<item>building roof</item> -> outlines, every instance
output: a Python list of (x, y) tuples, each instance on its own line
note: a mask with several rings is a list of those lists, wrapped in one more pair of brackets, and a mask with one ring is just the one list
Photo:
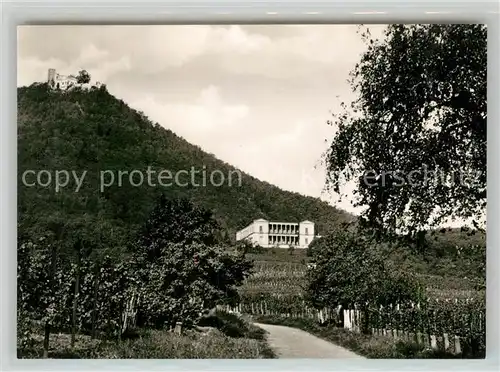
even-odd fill
[[(259, 219), (253, 220), (253, 222), (266, 222), (280, 224), (299, 224), (299, 222), (292, 222), (278, 221), (271, 221), (261, 218)], [(315, 223), (307, 220), (303, 221), (300, 222), (301, 223), (306, 223), (313, 224)]]

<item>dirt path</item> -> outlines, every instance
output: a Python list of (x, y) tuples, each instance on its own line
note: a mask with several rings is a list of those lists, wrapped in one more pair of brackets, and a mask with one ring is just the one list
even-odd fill
[(353, 358), (364, 358), (344, 348), (321, 339), (304, 331), (294, 328), (283, 326), (256, 323), (254, 324), (268, 332), (268, 341), (270, 346), (276, 353), (279, 358), (334, 358), (338, 359)]

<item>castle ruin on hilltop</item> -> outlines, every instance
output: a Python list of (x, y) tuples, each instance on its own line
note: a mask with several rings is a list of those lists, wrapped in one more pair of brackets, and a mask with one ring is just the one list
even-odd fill
[(79, 83), (78, 78), (74, 75), (62, 75), (56, 72), (56, 71), (54, 68), (48, 69), (48, 77), (47, 81), (50, 87), (55, 90), (70, 90), (75, 87), (77, 87), (85, 89), (89, 89), (93, 87), (99, 88), (103, 85), (99, 82), (95, 82), (93, 85), (91, 82), (85, 83)]

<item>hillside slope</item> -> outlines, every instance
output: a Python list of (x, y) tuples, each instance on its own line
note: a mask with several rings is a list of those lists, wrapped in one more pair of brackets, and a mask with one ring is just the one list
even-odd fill
[[(217, 187), (208, 183), (206, 187), (186, 186), (149, 186), (146, 179), (142, 186), (132, 186), (127, 175), (120, 187), (116, 178), (114, 184), (100, 192), (100, 171), (108, 170), (113, 172), (138, 170), (146, 176), (148, 165), (153, 170), (168, 170), (175, 174), (178, 170), (206, 169), (207, 174), (216, 169), (226, 175), (237, 169), (184, 140), (171, 131), (151, 122), (147, 118), (107, 92), (105, 87), (90, 91), (50, 92), (44, 83), (18, 89), (18, 201), (20, 222), (28, 226), (35, 226), (42, 219), (50, 219), (52, 215), (62, 218), (74, 219), (83, 218), (111, 222), (113, 226), (122, 226), (122, 232), (131, 233), (142, 223), (151, 209), (155, 198), (162, 192), (171, 198), (186, 197), (195, 203), (212, 210), (229, 237), (233, 240), (235, 232), (257, 218), (263, 218), (290, 221), (312, 220), (316, 222), (318, 233), (325, 234), (353, 216), (317, 199), (286, 191), (242, 172), (241, 187), (224, 185)], [(87, 172), (81, 187), (76, 193), (76, 180), (71, 176), (67, 186), (56, 192), (53, 184), (48, 187), (27, 187), (23, 184), (22, 175), (25, 170), (49, 170), (54, 183), (55, 172), (59, 170), (74, 171), (80, 179), (83, 171)], [(31, 173), (27, 179), (32, 183), (37, 178)], [(41, 179), (46, 182), (47, 173)]]

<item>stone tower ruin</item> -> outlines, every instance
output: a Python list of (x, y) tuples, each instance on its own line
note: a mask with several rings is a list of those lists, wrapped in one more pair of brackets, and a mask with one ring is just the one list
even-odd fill
[(50, 68), (49, 70), (48, 68), (48, 80), (47, 80), (49, 84), (53, 83), (55, 81), (56, 75), (56, 70), (54, 68)]

